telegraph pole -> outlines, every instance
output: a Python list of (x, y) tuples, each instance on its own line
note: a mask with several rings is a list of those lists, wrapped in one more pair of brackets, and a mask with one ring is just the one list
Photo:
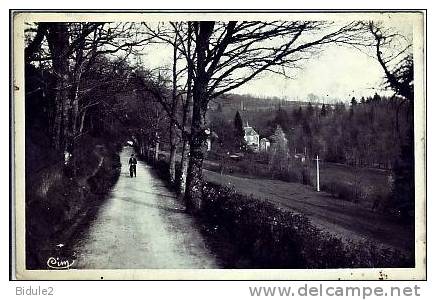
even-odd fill
[(320, 192), (320, 186), (319, 169), (319, 158), (317, 154), (315, 161), (316, 159), (316, 176), (317, 180), (316, 187), (317, 192)]

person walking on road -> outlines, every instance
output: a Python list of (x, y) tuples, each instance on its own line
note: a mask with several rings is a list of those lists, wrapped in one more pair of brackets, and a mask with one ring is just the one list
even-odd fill
[(137, 161), (134, 154), (131, 154), (131, 156), (129, 160), (129, 167), (130, 173), (130, 177), (136, 177), (136, 167)]

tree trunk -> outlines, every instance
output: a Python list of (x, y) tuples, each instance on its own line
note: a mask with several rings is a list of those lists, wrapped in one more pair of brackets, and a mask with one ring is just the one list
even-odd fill
[(169, 164), (170, 182), (171, 185), (174, 185), (176, 180), (176, 141), (174, 140), (171, 141), (170, 149)]
[(173, 59), (172, 82), (172, 101), (171, 105), (170, 128), (170, 151), (169, 164), (170, 182), (171, 186), (175, 184), (176, 176), (176, 172), (175, 168), (176, 162), (176, 147), (177, 142), (175, 118), (177, 118), (178, 99), (177, 98), (177, 35), (176, 35), (173, 47)]
[(145, 149), (145, 145), (143, 135), (140, 133), (138, 141), (139, 141), (139, 151), (141, 156), (144, 156)]
[[(183, 129), (182, 136), (183, 144), (180, 170), (179, 193), (179, 199), (185, 200), (184, 199), (186, 191), (186, 187), (187, 175), (190, 157), (189, 158), (190, 146), (190, 135), (188, 131), (189, 121), (192, 117), (191, 103), (192, 101), (192, 90), (193, 66), (188, 66), (187, 87), (186, 101), (183, 106), (183, 118), (182, 123)], [(190, 59), (191, 57), (191, 48), (192, 26), (191, 22), (188, 22), (188, 31), (187, 50), (187, 54)]]
[[(62, 147), (62, 135), (63, 113), (65, 101), (64, 94), (63, 96), (61, 92), (56, 92), (55, 101), (55, 113), (52, 132), (52, 140), (53, 146), (56, 150), (60, 150)], [(56, 90), (58, 91), (63, 88), (62, 84), (57, 82), (56, 86)]]
[(181, 163), (179, 190), (179, 197), (180, 199), (184, 199), (185, 194), (186, 190), (186, 184), (187, 174), (189, 163), (189, 155), (190, 149), (189, 140), (187, 136), (185, 136), (183, 141), (183, 145)]
[(187, 172), (186, 202), (187, 210), (194, 213), (199, 212), (202, 208), (202, 192), (203, 184), (202, 167), (204, 158), (206, 151), (206, 141), (207, 137), (205, 119), (205, 110), (201, 109), (200, 105), (195, 102), (195, 90), (194, 92), (194, 98), (193, 117), (191, 129), (191, 134), (190, 155), (189, 164)]
[(50, 52), (52, 57), (53, 69), (56, 78), (55, 91), (55, 118), (52, 133), (52, 139), (54, 148), (58, 150), (65, 148), (68, 144), (67, 130), (69, 122), (68, 118), (69, 112), (69, 85), (70, 81), (68, 56), (69, 46), (69, 37), (68, 30), (65, 24), (57, 23), (53, 23), (48, 25), (47, 26), (47, 39)]
[(203, 184), (202, 169), (203, 161), (206, 151), (206, 142), (207, 138), (205, 116), (207, 109), (208, 97), (207, 90), (209, 79), (206, 69), (207, 61), (206, 63), (207, 52), (209, 49), (209, 40), (214, 28), (214, 22), (199, 22), (194, 24), (198, 33), (196, 36), (196, 49), (195, 51), (197, 58), (196, 66), (197, 70), (193, 90), (193, 108), (191, 130), (190, 158), (187, 175), (186, 202), (187, 211), (194, 213), (199, 212), (202, 208), (202, 192)]
[(83, 125), (79, 123), (79, 89), (81, 77), (81, 69), (80, 66), (74, 75), (74, 90), (71, 101), (71, 123), (70, 134), (72, 138), (72, 139), (76, 138), (79, 133), (82, 132), (78, 129)]

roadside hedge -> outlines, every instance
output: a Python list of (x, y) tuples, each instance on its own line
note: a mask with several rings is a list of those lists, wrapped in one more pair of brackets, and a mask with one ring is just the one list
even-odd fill
[(355, 242), (345, 241), (333, 235), (314, 226), (307, 217), (281, 208), (268, 200), (261, 200), (236, 193), (233, 189), (209, 183), (206, 183), (203, 188), (204, 201), (203, 218), (216, 227), (221, 227), (228, 232), (237, 245), (242, 255), (248, 255), (259, 267), (280, 268), (337, 268), (410, 267), (414, 262), (399, 250), (381, 247), (369, 241)]
[[(250, 260), (250, 267), (255, 268), (366, 268), (412, 267), (414, 263), (412, 254), (406, 254), (396, 249), (382, 247), (369, 241), (353, 242), (344, 240), (314, 226), (306, 216), (283, 209), (273, 202), (239, 194), (234, 189), (207, 182), (203, 184), (203, 209), (197, 219), (208, 235), (214, 235), (218, 238), (225, 236), (237, 250), (237, 255)], [(168, 163), (160, 160), (155, 166), (160, 177), (168, 180)]]

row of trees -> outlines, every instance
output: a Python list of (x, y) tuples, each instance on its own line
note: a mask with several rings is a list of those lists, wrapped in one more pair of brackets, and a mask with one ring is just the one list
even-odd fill
[[(171, 179), (175, 183), (175, 167), (177, 143), (182, 142), (182, 174), (180, 189), (189, 210), (195, 212), (202, 209), (202, 166), (206, 151), (206, 141), (210, 133), (206, 119), (210, 101), (235, 89), (266, 72), (270, 72), (286, 76), (292, 75), (292, 71), (327, 45), (352, 45), (358, 47), (376, 47), (377, 58), (385, 71), (388, 84), (407, 101), (412, 101), (411, 94), (406, 94), (404, 86), (409, 84), (406, 70), (411, 64), (401, 63), (402, 69), (390, 67), (385, 50), (398, 35), (386, 33), (379, 24), (356, 22), (341, 24), (313, 21), (286, 21), (264, 22), (257, 21), (229, 22), (202, 21), (196, 22), (138, 23), (39, 23), (29, 38), (26, 54), (26, 62), (33, 64), (47, 62), (54, 79), (54, 110), (50, 127), (53, 147), (60, 151), (74, 149), (76, 137), (80, 135), (91, 107), (102, 107), (103, 99), (94, 97), (94, 90), (100, 83), (91, 84), (85, 79), (99, 60), (107, 59), (107, 67), (114, 67), (114, 81), (121, 83), (117, 88), (119, 93), (123, 91), (123, 86), (134, 87), (143, 101), (151, 101), (159, 106), (149, 105), (137, 110), (144, 112), (136, 119), (144, 119), (138, 128), (133, 128), (136, 139), (150, 147), (150, 142), (156, 143), (162, 130), (158, 125), (147, 127), (148, 121), (156, 125), (163, 115), (169, 120), (170, 167)], [(147, 71), (147, 66), (134, 66), (127, 57), (154, 43), (161, 43), (172, 48), (172, 64), (168, 70)], [(118, 70), (116, 66), (129, 66)], [(116, 55), (117, 59), (111, 59), (110, 55)]]
[(281, 109), (277, 110), (274, 117), (268, 123), (269, 127), (263, 132), (269, 133), (273, 131), (278, 124), (282, 127), (290, 141), (289, 145), (291, 153), (303, 153), (311, 157), (317, 154), (327, 161), (358, 166), (367, 166), (391, 169), (398, 158), (401, 151), (401, 146), (405, 141), (410, 140), (411, 120), (411, 112), (409, 104), (403, 104), (399, 98), (381, 97), (376, 94), (372, 97), (368, 97), (359, 103), (353, 98), (350, 106), (347, 107), (342, 103), (331, 106), (322, 105), (321, 107), (309, 105), (303, 109), (302, 107), (296, 108), (291, 112)]
[[(38, 23), (27, 30), (28, 43), (25, 52), (26, 63), (48, 71), (53, 76), (53, 83), (49, 88), (53, 92), (54, 102), (52, 114), (50, 120), (49, 129), (54, 150), (71, 152), (75, 145), (75, 141), (83, 132), (87, 114), (95, 107), (104, 105), (105, 99), (98, 97), (98, 91), (109, 88), (113, 91), (122, 90), (123, 83), (128, 75), (124, 66), (127, 61), (120, 56), (133, 53), (135, 47), (143, 46), (147, 39), (139, 39), (135, 34), (136, 28), (134, 23), (109, 25), (102, 23)], [(109, 57), (115, 54), (121, 55), (115, 59)], [(112, 73), (110, 78), (106, 77), (108, 73)]]
[[(179, 131), (183, 144), (189, 145), (189, 162), (186, 171), (186, 188), (181, 185), (182, 196), (185, 190), (188, 210), (195, 211), (201, 210), (202, 194), (202, 166), (206, 151), (206, 141), (210, 133), (206, 119), (206, 114), (210, 101), (242, 85), (264, 72), (280, 73), (284, 76), (301, 61), (310, 57), (311, 52), (326, 44), (350, 42), (352, 34), (361, 29), (356, 22), (339, 26), (330, 23), (297, 21), (295, 22), (195, 22), (163, 23), (155, 25), (143, 24), (154, 39), (173, 47), (172, 82), (172, 102), (156, 89), (154, 93), (163, 106), (175, 129)], [(170, 170), (173, 182), (175, 174), (174, 143), (176, 139), (171, 139)], [(178, 101), (183, 101), (182, 110), (177, 113)], [(185, 164), (185, 151), (182, 151), (182, 166)], [(185, 172), (182, 167), (182, 184)], [(315, 31), (324, 33), (314, 35)], [(183, 122), (190, 119), (190, 124)], [(185, 119), (185, 115), (192, 116)], [(192, 111), (190, 104), (192, 100)]]
[[(367, 166), (391, 169), (399, 156), (402, 143), (409, 138), (408, 136), (411, 126), (411, 111), (408, 103), (403, 104), (401, 99), (397, 97), (381, 97), (376, 93), (373, 97), (362, 98), (358, 103), (354, 96), (348, 106), (341, 102), (334, 105), (317, 104), (313, 105), (310, 101), (306, 106), (280, 107), (273, 114), (266, 112), (244, 112), (244, 118), (250, 120), (261, 137), (265, 137), (271, 139), (279, 125), (288, 140), (289, 154), (300, 153), (310, 157), (318, 154), (326, 161), (357, 166)], [(240, 150), (244, 139), (243, 122), (238, 110), (232, 123), (222, 111), (215, 111), (209, 115), (209, 122), (213, 131), (218, 133), (219, 144), (224, 152)]]

